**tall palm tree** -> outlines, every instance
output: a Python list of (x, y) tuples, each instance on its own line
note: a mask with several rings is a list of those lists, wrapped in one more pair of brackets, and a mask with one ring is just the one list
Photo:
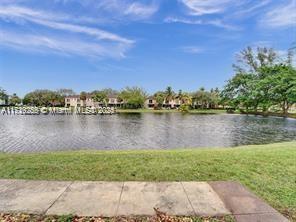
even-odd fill
[(85, 102), (87, 97), (87, 93), (83, 91), (80, 93), (80, 100), (83, 101), (83, 106), (85, 106)]
[(174, 93), (171, 86), (168, 86), (165, 91), (165, 102), (167, 106), (172, 99), (173, 99), (174, 95)]
[(178, 97), (180, 99), (181, 98), (183, 93), (181, 89), (178, 91), (177, 99)]

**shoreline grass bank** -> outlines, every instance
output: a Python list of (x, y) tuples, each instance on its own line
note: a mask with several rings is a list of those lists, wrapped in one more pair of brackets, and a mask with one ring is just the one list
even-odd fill
[(180, 150), (141, 150), (119, 151), (78, 151), (43, 153), (32, 153), (16, 154), (0, 153), (0, 178), (15, 179), (58, 180), (72, 180), (137, 181), (209, 181), (222, 180), (239, 181), (282, 213), (296, 220), (296, 141), (291, 142), (279, 143), (272, 144), (244, 146), (232, 148), (178, 149)]
[[(149, 109), (117, 109), (116, 112), (119, 113), (167, 113), (182, 113), (182, 112), (176, 109), (163, 109), (159, 110)], [(233, 114), (252, 115), (264, 116), (269, 117), (267, 116), (281, 117), (292, 118), (296, 119), (296, 113), (289, 113), (285, 115), (281, 113), (271, 112), (265, 112), (267, 113), (261, 112), (242, 112), (237, 110), (232, 113)], [(192, 114), (227, 114), (227, 110), (223, 109), (192, 109), (187, 112), (187, 113)]]
[[(161, 109), (157, 110), (151, 109), (117, 109), (116, 112), (121, 113), (180, 113), (182, 112), (176, 109)], [(220, 109), (192, 109), (194, 110), (189, 110), (188, 114), (189, 113), (193, 113), (206, 114), (222, 114), (226, 113), (226, 110)]]

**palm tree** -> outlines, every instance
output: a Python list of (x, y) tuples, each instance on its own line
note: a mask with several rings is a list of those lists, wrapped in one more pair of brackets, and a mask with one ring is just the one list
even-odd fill
[(21, 103), (21, 99), (18, 97), (16, 93), (12, 93), (14, 94), (9, 98), (9, 104), (14, 106)]
[(83, 106), (85, 106), (85, 102), (87, 97), (87, 93), (83, 91), (80, 93), (80, 100), (84, 101), (83, 102)]
[(199, 107), (203, 108), (203, 109), (208, 107), (209, 99), (209, 92), (205, 91), (205, 88), (203, 87), (201, 87), (198, 91), (194, 93), (193, 100), (195, 101), (195, 105), (197, 105)]
[(166, 105), (169, 105), (169, 102), (173, 99), (174, 95), (174, 93), (171, 86), (168, 86), (165, 91), (165, 101)]
[(192, 104), (192, 97), (187, 93), (182, 93), (180, 98), (179, 98), (181, 101), (181, 103), (186, 105), (191, 106)]
[(183, 93), (181, 89), (178, 91), (178, 93), (177, 98), (181, 99)]

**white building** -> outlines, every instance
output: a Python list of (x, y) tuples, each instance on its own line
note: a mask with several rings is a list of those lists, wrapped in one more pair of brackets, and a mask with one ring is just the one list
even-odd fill
[[(163, 109), (164, 108), (173, 109), (178, 108), (181, 104), (181, 100), (176, 98), (174, 99), (173, 99), (167, 102), (164, 100), (162, 104)], [(145, 102), (145, 107), (151, 109), (155, 108), (157, 106), (157, 102), (154, 96), (151, 96), (147, 98)]]
[[(74, 107), (72, 108), (81, 107), (98, 107), (105, 106), (105, 104), (97, 102), (96, 103), (92, 97), (93, 96), (88, 95), (86, 96), (86, 100), (82, 100), (80, 99), (80, 95), (72, 95), (74, 96), (69, 96), (65, 97), (65, 107)], [(124, 101), (120, 101), (118, 98), (118, 95), (115, 94), (111, 94), (107, 96), (107, 106), (110, 107), (120, 107), (124, 105)], [(162, 106), (164, 108), (173, 109), (178, 108), (181, 104), (181, 100), (177, 99), (172, 99), (167, 104), (164, 100)], [(144, 106), (146, 108), (152, 109), (156, 107), (157, 105), (156, 99), (152, 96), (151, 96), (146, 99)]]
[[(92, 97), (93, 96), (88, 95), (86, 96), (86, 100), (81, 100), (80, 95), (72, 95), (74, 96), (69, 96), (65, 97), (65, 106), (68, 107), (75, 107), (73, 108), (80, 107), (96, 107), (105, 106), (105, 104), (97, 102), (96, 103)], [(107, 106), (112, 107), (120, 107), (122, 104), (123, 103), (118, 100), (118, 96), (114, 94), (115, 95), (108, 95), (107, 102)]]

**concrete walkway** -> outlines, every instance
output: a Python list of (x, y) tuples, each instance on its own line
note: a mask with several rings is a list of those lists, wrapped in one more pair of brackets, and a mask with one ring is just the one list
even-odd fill
[(250, 221), (279, 222), (289, 221), (274, 209), (264, 202), (238, 183), (234, 182), (123, 182), (71, 182), (49, 181), (7, 180), (0, 180), (0, 212), (4, 213), (17, 212), (54, 215), (61, 215), (72, 214), (82, 216), (104, 216), (109, 217), (113, 216), (146, 215), (155, 215), (154, 208), (171, 215), (186, 215), (213, 216), (233, 214), (238, 222), (244, 222)]

